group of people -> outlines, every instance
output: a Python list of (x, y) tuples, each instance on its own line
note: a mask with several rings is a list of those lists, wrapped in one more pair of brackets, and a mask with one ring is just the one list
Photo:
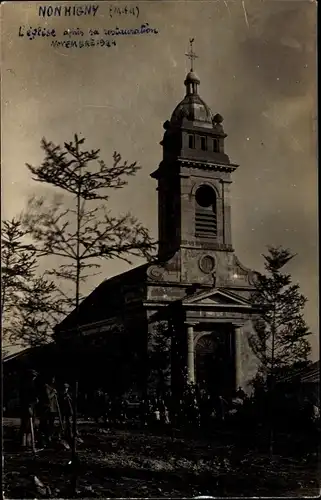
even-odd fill
[[(210, 429), (213, 425), (228, 420), (231, 415), (238, 413), (242, 416), (244, 409), (248, 419), (255, 410), (256, 406), (240, 388), (228, 397), (213, 393), (209, 393), (206, 389), (198, 387), (194, 384), (186, 387), (184, 392), (178, 398), (164, 391), (160, 394), (140, 397), (136, 395), (119, 396), (108, 394), (101, 388), (92, 391), (92, 396), (86, 400), (84, 416), (94, 418), (97, 423), (103, 423), (106, 427), (129, 426), (139, 425), (144, 428), (159, 429), (171, 428)], [(72, 438), (72, 427), (73, 407), (71, 393), (68, 383), (56, 384), (55, 377), (48, 377), (42, 380), (34, 370), (29, 370), (23, 380), (20, 397), (21, 421), (20, 434), (21, 446), (25, 447), (31, 444), (33, 448), (50, 446), (53, 441), (62, 439), (71, 446)], [(310, 415), (311, 410), (308, 415), (311, 421), (319, 421), (320, 415)], [(303, 407), (306, 414), (311, 406), (306, 403)], [(57, 419), (59, 426), (55, 425)], [(253, 400), (258, 401), (257, 397)]]
[(241, 406), (246, 398), (246, 394), (240, 389), (228, 400), (219, 395), (209, 394), (205, 389), (200, 390), (195, 386), (190, 385), (181, 396), (181, 398), (173, 398), (167, 392), (160, 395), (147, 397), (139, 399), (137, 396), (111, 397), (101, 388), (95, 391), (91, 407), (91, 411), (89, 416), (93, 417), (97, 423), (101, 421), (108, 426), (123, 425), (133, 423), (139, 421), (142, 427), (165, 427), (169, 425), (182, 428), (188, 426), (193, 428), (200, 427), (204, 428), (210, 426), (214, 419), (224, 421), (229, 414)]
[[(109, 427), (134, 425), (138, 424), (146, 428), (165, 428), (169, 426), (180, 428), (209, 428), (214, 421), (224, 421), (231, 412), (242, 405), (246, 398), (245, 394), (240, 388), (228, 401), (220, 395), (209, 394), (205, 389), (200, 389), (195, 385), (189, 385), (180, 397), (173, 397), (165, 392), (160, 395), (140, 397), (132, 395), (122, 396), (110, 396), (101, 388), (93, 391), (92, 396), (87, 402), (87, 416), (95, 419), (97, 423), (102, 422)], [(71, 445), (72, 437), (72, 423), (73, 409), (71, 393), (68, 383), (60, 384), (58, 388), (54, 377), (50, 377), (42, 381), (34, 370), (30, 370), (24, 378), (20, 395), (21, 418), (20, 437), (23, 448), (28, 445), (44, 447), (50, 445), (55, 438), (62, 439)], [(54, 424), (58, 418), (59, 426)]]
[[(54, 376), (50, 377), (43, 381), (40, 381), (37, 371), (29, 370), (23, 380), (20, 395), (20, 403), (21, 419), (20, 432), (21, 446), (25, 447), (31, 444), (34, 449), (37, 446), (44, 447), (50, 445), (55, 437), (64, 438), (69, 443), (72, 437), (72, 427), (71, 423), (73, 412), (72, 403), (69, 384), (64, 382), (62, 390), (57, 390)], [(56, 432), (55, 421), (58, 416), (59, 420), (59, 433)], [(37, 418), (39, 425), (35, 426)]]

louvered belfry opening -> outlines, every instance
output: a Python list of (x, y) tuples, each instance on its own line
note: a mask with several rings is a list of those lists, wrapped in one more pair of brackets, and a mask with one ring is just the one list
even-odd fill
[(197, 190), (195, 196), (196, 205), (195, 212), (195, 236), (201, 238), (215, 238), (217, 235), (217, 224), (216, 201), (216, 195), (214, 189), (207, 185), (201, 185)]

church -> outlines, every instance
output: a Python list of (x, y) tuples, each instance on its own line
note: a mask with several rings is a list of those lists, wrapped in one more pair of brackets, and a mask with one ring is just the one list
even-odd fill
[[(158, 255), (155, 262), (147, 263), (104, 281), (80, 304), (77, 327), (85, 360), (80, 370), (85, 380), (87, 371), (110, 388), (117, 383), (124, 392), (131, 390), (145, 390), (154, 385), (150, 375), (150, 353), (153, 349), (153, 340), (161, 325), (165, 326), (170, 345), (170, 365), (166, 383), (173, 389), (179, 387), (183, 380), (205, 386), (227, 396), (240, 387), (248, 392), (250, 382), (257, 370), (257, 361), (250, 348), (249, 339), (255, 314), (250, 301), (255, 273), (241, 264), (232, 245), (230, 193), (233, 173), (239, 166), (231, 162), (226, 152), (226, 137), (222, 116), (212, 111), (199, 95), (200, 81), (193, 68), (194, 53), (191, 45), (191, 68), (184, 81), (185, 95), (163, 126), (164, 132), (162, 141), (163, 157), (158, 167), (151, 175), (157, 184), (158, 200)], [(56, 327), (55, 338), (57, 343), (66, 345), (75, 338), (76, 316), (75, 310)]]

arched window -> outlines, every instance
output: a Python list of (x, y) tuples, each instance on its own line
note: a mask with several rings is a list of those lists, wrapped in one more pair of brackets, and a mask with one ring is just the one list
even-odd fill
[(216, 196), (214, 189), (207, 185), (201, 185), (197, 190), (195, 194), (195, 236), (201, 238), (215, 238), (217, 235), (217, 219)]
[(215, 354), (216, 344), (213, 339), (210, 335), (203, 335), (198, 341), (196, 345), (196, 355), (200, 355), (201, 356), (205, 354)]

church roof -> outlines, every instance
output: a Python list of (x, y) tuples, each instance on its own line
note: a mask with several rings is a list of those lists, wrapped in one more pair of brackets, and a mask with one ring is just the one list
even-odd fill
[(34, 362), (38, 359), (46, 359), (51, 356), (54, 351), (56, 346), (55, 342), (48, 342), (48, 343), (41, 345), (30, 347), (24, 349), (6, 356), (5, 356), (2, 361), (7, 374), (7, 372), (14, 371), (16, 367), (24, 365), (25, 367), (30, 365), (31, 368)]
[[(123, 288), (126, 286), (142, 284), (145, 282), (147, 269), (150, 264), (146, 263), (130, 270), (105, 280), (92, 291), (81, 303), (79, 309), (79, 326), (94, 322), (98, 322), (120, 312), (126, 305), (124, 299)], [(75, 327), (76, 308), (60, 323), (55, 327), (56, 332), (67, 330)]]

